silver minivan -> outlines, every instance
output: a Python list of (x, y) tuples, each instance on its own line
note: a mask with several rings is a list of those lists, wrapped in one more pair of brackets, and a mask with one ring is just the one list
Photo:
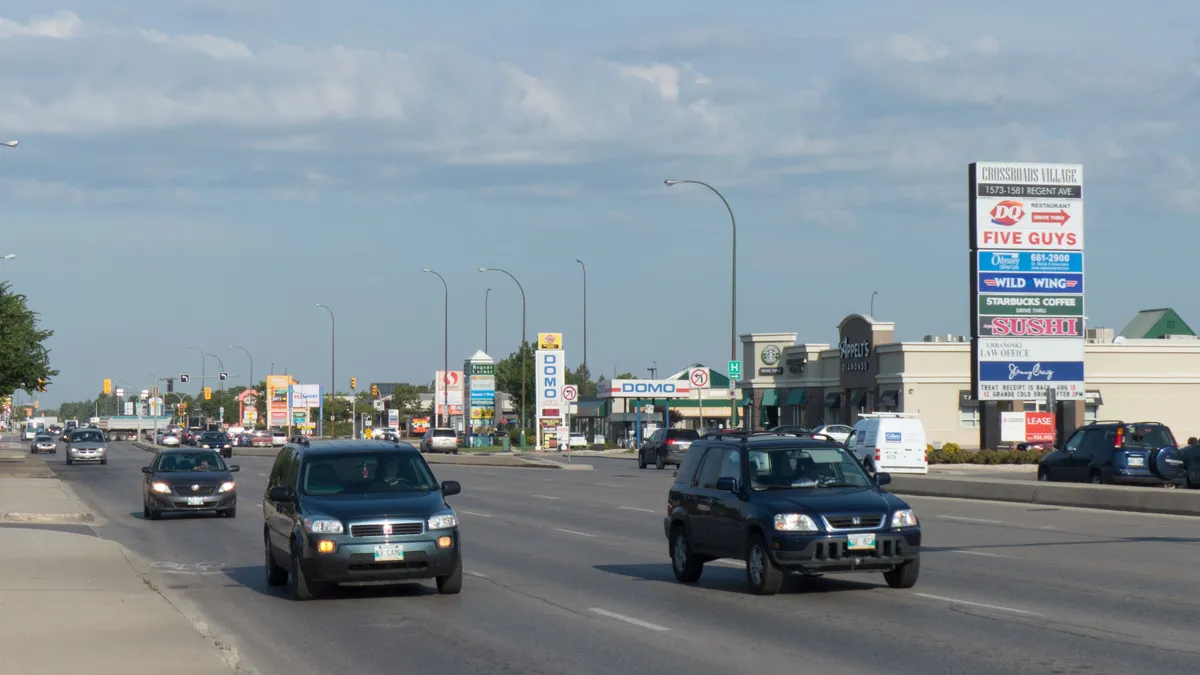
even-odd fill
[(78, 429), (71, 431), (66, 448), (66, 464), (70, 465), (76, 462), (98, 462), (102, 464), (107, 464), (107, 443), (103, 432), (98, 429)]

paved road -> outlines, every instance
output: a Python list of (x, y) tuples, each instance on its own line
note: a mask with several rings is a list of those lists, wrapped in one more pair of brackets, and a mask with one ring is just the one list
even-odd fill
[(437, 466), (438, 478), (461, 480), (465, 492), (451, 499), (461, 516), (468, 576), (461, 596), (438, 597), (431, 584), (344, 591), (335, 599), (295, 604), (264, 584), (258, 501), (270, 459), (240, 458), (241, 513), (234, 520), (204, 517), (143, 521), (140, 509), (139, 470), (150, 454), (117, 442), (107, 466), (55, 467), (106, 520), (96, 529), (152, 561), (185, 566), (160, 577), (235, 640), (257, 672), (304, 675), (330, 672), (576, 674), (714, 672), (939, 674), (1192, 672), (1200, 661), (1195, 562), (1200, 551), (1200, 519), (924, 498), (912, 499), (925, 524), (927, 548), (921, 581), (911, 592), (887, 589), (879, 575), (840, 575), (798, 582), (784, 594), (764, 599), (747, 594), (740, 564), (709, 564), (699, 585), (688, 588), (673, 581), (661, 526), (670, 471), (639, 470), (629, 461), (591, 459), (595, 472)]

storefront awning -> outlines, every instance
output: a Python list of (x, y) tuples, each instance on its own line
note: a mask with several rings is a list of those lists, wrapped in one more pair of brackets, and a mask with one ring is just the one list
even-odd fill
[(761, 402), (761, 406), (767, 406), (774, 407), (779, 405), (779, 395), (777, 389), (768, 389), (763, 392)]
[(960, 390), (960, 397), (959, 404), (960, 408), (974, 408), (979, 407), (979, 402), (973, 398), (973, 393), (969, 390)]
[(1103, 405), (1103, 398), (1101, 392), (1097, 390), (1089, 390), (1085, 392), (1085, 397), (1086, 405)]
[(841, 406), (841, 394), (837, 392), (826, 394), (824, 401), (825, 408), (830, 409), (839, 409)]
[(868, 393), (865, 391), (853, 395), (853, 401), (852, 408), (865, 408), (867, 404)]
[(789, 393), (785, 403), (786, 406), (802, 406), (807, 404), (806, 390), (802, 389), (792, 389)]
[(752, 405), (752, 397), (748, 394), (741, 399), (737, 403), (738, 407), (746, 407)]
[(899, 390), (882, 390), (879, 402), (879, 407), (897, 407), (900, 393)]

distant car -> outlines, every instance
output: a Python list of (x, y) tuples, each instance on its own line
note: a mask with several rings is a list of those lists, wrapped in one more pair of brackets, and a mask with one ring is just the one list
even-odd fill
[(400, 442), (400, 437), (394, 430), (387, 428), (381, 428), (373, 431), (372, 438), (376, 440), (382, 440), (392, 442)]
[(38, 454), (44, 452), (57, 453), (57, 445), (54, 436), (49, 433), (37, 434), (30, 448), (31, 454)]
[(1055, 450), (1042, 457), (1038, 465), (1038, 481), (1088, 482), (1095, 484), (1118, 484), (1174, 487), (1186, 481), (1185, 459), (1169, 427), (1157, 422), (1132, 422), (1115, 421), (1091, 423), (1076, 430), (1060, 449)]
[(820, 425), (811, 431), (812, 433), (830, 436), (840, 443), (845, 444), (854, 432), (853, 428), (849, 426), (840, 424)]
[(420, 443), (420, 452), (440, 452), (457, 454), (459, 449), (459, 443), (458, 436), (455, 430), (451, 428), (433, 428), (426, 432)]
[(257, 430), (252, 434), (251, 443), (252, 447), (271, 447), (274, 445), (274, 441), (272, 433), (264, 430)]
[(158, 442), (161, 445), (165, 447), (180, 447), (180, 440), (177, 434), (170, 432), (168, 432), (161, 435)]
[(271, 431), (272, 447), (283, 447), (288, 441), (288, 439), (285, 431), (281, 429), (275, 429)]
[(163, 512), (214, 511), (225, 517), (236, 517), (237, 499), (236, 484), (231, 474), (240, 470), (237, 465), (226, 465), (219, 454), (213, 450), (184, 448), (159, 451), (150, 466), (143, 467), (143, 516), (151, 520), (158, 520)]
[(202, 449), (210, 449), (218, 451), (224, 457), (232, 457), (232, 441), (226, 433), (218, 431), (208, 431), (201, 434), (197, 439), (196, 445)]
[(35, 440), (38, 433), (37, 429), (30, 427), (26, 427), (23, 432), (23, 440)]
[(103, 465), (107, 463), (107, 444), (103, 432), (97, 429), (84, 429), (71, 432), (65, 452), (65, 459), (67, 466), (77, 462), (98, 462)]
[(673, 465), (678, 468), (691, 444), (700, 439), (699, 433), (693, 429), (658, 429), (647, 439), (643, 443), (638, 455), (638, 469), (645, 469), (647, 465), (653, 463), (657, 469), (664, 469), (666, 465)]
[(580, 433), (571, 433), (569, 439), (569, 448), (587, 448), (587, 440), (584, 434)]

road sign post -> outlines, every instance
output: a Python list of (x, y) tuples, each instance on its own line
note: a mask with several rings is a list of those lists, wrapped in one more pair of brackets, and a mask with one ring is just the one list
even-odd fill
[(710, 388), (710, 376), (707, 368), (690, 368), (688, 378), (691, 385), (697, 392), (698, 414), (697, 430), (699, 431), (703, 429), (704, 420), (703, 415), (703, 390)]
[(735, 382), (740, 381), (742, 374), (742, 364), (740, 360), (730, 360), (728, 363), (729, 391), (730, 401), (730, 423), (732, 428), (738, 418), (737, 410), (736, 391), (736, 387)]
[[(570, 407), (578, 398), (578, 389), (576, 385), (564, 385), (562, 391), (562, 397), (566, 405), (563, 417), (568, 431), (566, 443), (568, 463), (571, 463), (570, 426)], [(560, 447), (563, 442), (560, 435), (559, 441)]]

